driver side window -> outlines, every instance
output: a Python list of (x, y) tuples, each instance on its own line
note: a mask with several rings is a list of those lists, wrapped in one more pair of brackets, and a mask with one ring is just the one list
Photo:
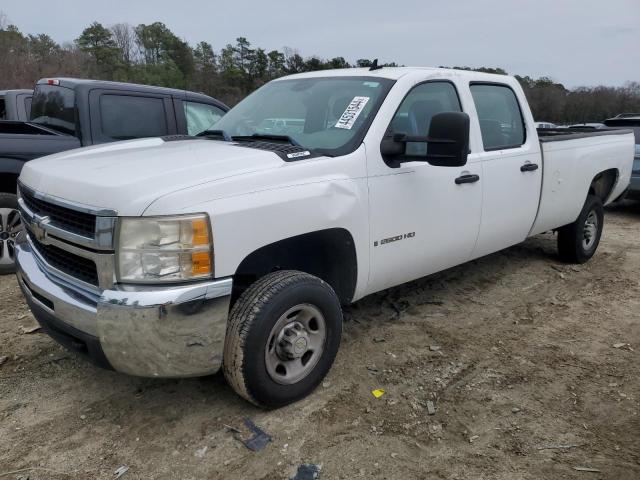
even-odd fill
[[(401, 104), (388, 129), (393, 134), (400, 133), (413, 136), (427, 136), (433, 115), (444, 112), (462, 112), (461, 106), (457, 92), (453, 84), (443, 81), (420, 83), (410, 91)], [(406, 144), (405, 156), (425, 156), (427, 152), (427, 142), (412, 142)]]

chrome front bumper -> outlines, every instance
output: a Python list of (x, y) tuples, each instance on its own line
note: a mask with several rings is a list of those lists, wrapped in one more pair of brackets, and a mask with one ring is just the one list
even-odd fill
[(231, 278), (201, 283), (167, 287), (118, 286), (98, 292), (90, 291), (56, 275), (25, 239), (16, 244), (17, 275), (20, 286), (35, 317), (52, 337), (68, 347), (88, 354), (95, 362), (127, 374), (148, 377), (178, 377), (201, 376), (215, 373), (221, 366), (232, 285)]

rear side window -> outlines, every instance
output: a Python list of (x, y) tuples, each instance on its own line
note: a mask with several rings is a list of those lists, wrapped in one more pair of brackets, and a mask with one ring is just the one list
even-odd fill
[(213, 125), (226, 113), (221, 109), (215, 106), (201, 103), (191, 102), (183, 102), (187, 126), (187, 134), (194, 136), (204, 131), (212, 129)]
[(508, 86), (488, 84), (472, 84), (470, 88), (474, 101), (479, 120), (483, 142), (484, 150), (495, 150), (513, 148), (523, 145), (525, 141), (524, 121), (515, 93)]
[(163, 136), (168, 134), (168, 127), (163, 98), (105, 94), (100, 97), (100, 110), (102, 130), (102, 134), (110, 139), (117, 140)]
[(6, 114), (5, 103), (4, 99), (0, 98), (0, 120), (4, 120), (6, 118)]
[[(394, 134), (401, 133), (413, 136), (427, 136), (433, 116), (443, 112), (462, 112), (461, 105), (455, 87), (449, 82), (438, 81), (419, 84), (410, 91), (401, 104), (390, 125), (390, 129)], [(425, 156), (427, 151), (427, 142), (412, 142), (407, 144), (405, 156)]]

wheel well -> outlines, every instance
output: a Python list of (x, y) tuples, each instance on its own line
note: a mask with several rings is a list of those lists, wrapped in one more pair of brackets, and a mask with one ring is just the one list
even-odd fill
[(357, 272), (357, 260), (353, 238), (347, 230), (339, 228), (335, 228), (299, 235), (270, 244), (255, 251), (245, 258), (238, 267), (234, 276), (231, 304), (252, 284), (261, 277), (274, 271), (283, 270), (298, 270), (317, 276), (329, 284), (337, 294), (342, 304), (349, 304), (355, 291)]
[(13, 194), (17, 193), (17, 183), (18, 175), (13, 173), (0, 173), (0, 192), (5, 193), (13, 193)]
[(618, 178), (619, 173), (617, 169), (610, 169), (601, 172), (596, 175), (592, 181), (589, 190), (589, 194), (597, 196), (601, 199), (603, 203), (607, 200), (613, 189)]

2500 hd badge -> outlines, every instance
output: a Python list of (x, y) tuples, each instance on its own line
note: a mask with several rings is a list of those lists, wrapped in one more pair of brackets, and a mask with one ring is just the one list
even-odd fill
[(414, 238), (415, 236), (415, 232), (411, 232), (405, 234), (387, 238), (383, 239), (379, 241), (374, 241), (374, 247), (377, 247), (379, 245), (383, 245), (410, 238)]

